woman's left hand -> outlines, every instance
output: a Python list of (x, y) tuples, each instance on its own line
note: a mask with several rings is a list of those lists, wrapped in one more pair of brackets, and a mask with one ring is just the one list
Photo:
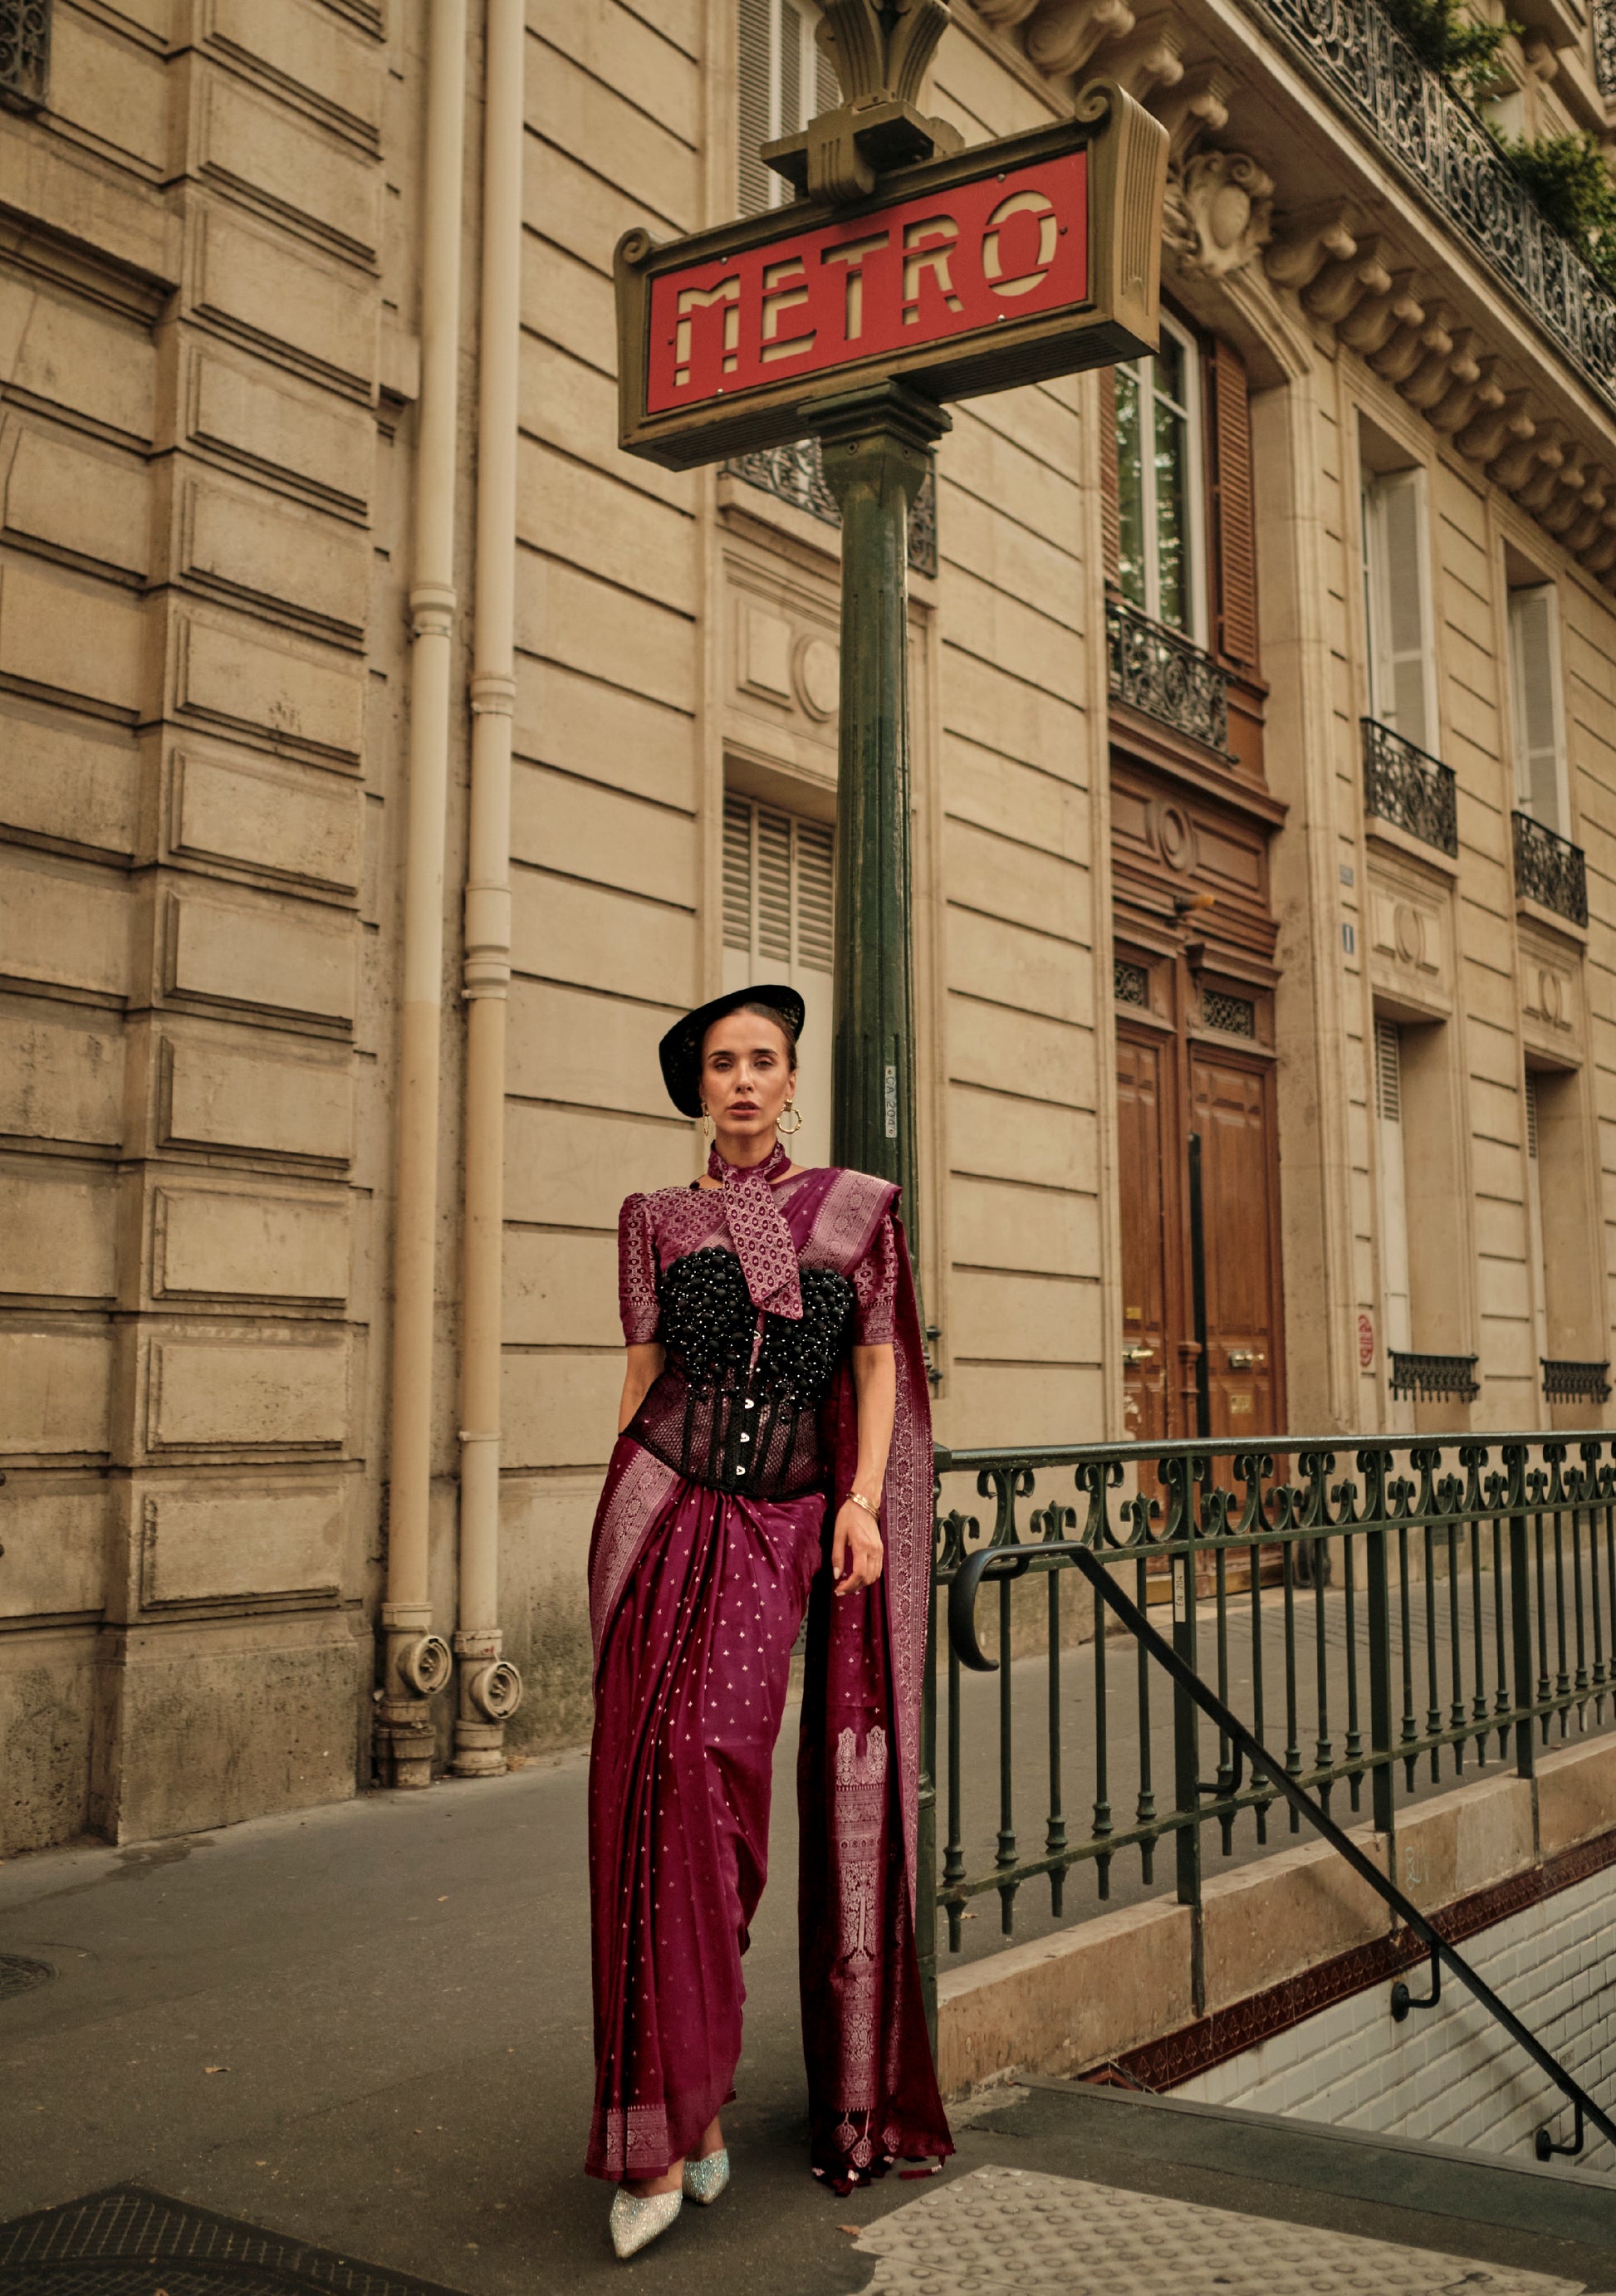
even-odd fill
[(836, 1517), (832, 1555), (833, 1591), (838, 1597), (861, 1587), (874, 1585), (882, 1573), (884, 1552), (878, 1522), (868, 1512), (849, 1499), (842, 1504)]

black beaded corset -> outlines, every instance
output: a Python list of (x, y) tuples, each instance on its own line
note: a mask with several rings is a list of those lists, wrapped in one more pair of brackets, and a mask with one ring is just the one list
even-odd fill
[(710, 1246), (682, 1256), (659, 1273), (660, 1333), (668, 1359), (627, 1432), (681, 1474), (726, 1491), (767, 1499), (796, 1496), (824, 1480), (829, 1469), (819, 1440), (818, 1414), (848, 1346), (856, 1298), (851, 1280), (832, 1269), (804, 1268), (800, 1276), (803, 1313), (800, 1321), (765, 1313), (759, 1345), (758, 1319), (739, 1261), (731, 1250)]

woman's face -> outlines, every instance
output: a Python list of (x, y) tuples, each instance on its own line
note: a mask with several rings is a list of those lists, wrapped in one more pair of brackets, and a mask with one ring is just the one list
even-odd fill
[(760, 1014), (743, 1011), (726, 1015), (707, 1030), (700, 1085), (702, 1101), (718, 1133), (749, 1144), (771, 1136), (795, 1087), (796, 1075), (792, 1054), (780, 1026)]

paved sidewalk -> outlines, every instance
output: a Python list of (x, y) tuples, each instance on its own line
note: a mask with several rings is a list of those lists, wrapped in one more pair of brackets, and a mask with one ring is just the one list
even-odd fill
[[(959, 2131), (961, 2154), (943, 2180), (898, 2182), (839, 2201), (808, 2176), (796, 1990), (789, 1728), (776, 1772), (775, 1869), (754, 1935), (746, 2050), (729, 2127), (737, 2182), (712, 2211), (694, 2210), (632, 2267), (617, 2265), (604, 2239), (607, 2190), (579, 2173), (591, 2072), (582, 1760), (571, 1757), (497, 1781), (361, 1801), (141, 1849), (75, 1848), (0, 1864), (0, 1952), (50, 1963), (54, 1980), (0, 2001), (0, 2221), (127, 2182), (472, 2296), (605, 2289), (631, 2268), (643, 2290), (800, 2296), (881, 2287), (1014, 2288), (1015, 2276), (967, 2279), (951, 2262), (940, 2203), (964, 2210), (991, 2250), (1005, 2198), (982, 2171), (1015, 2169), (1473, 2258), (1593, 2288), (1616, 2288), (1608, 2191), (1579, 2231), (1563, 2209), (1589, 2181), (1464, 2168), (1513, 2198), (1487, 2217), (1472, 2198), (1398, 2201), (1380, 2152), (1242, 2117), (1037, 2083)], [(1120, 2284), (1072, 2226), (1094, 2201), (1074, 2183), (1049, 2226), (1075, 2296)], [(1157, 2276), (1154, 2296), (1190, 2296), (1191, 2284)], [(1266, 2296), (1290, 2296), (1283, 2274)]]

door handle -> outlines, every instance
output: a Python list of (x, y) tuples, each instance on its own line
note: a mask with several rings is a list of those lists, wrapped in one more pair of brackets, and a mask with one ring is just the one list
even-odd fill
[(1266, 1356), (1259, 1351), (1248, 1349), (1232, 1349), (1227, 1351), (1227, 1364), (1230, 1370), (1247, 1370), (1266, 1368)]
[(1122, 1360), (1125, 1366), (1136, 1366), (1154, 1360), (1155, 1351), (1153, 1348), (1137, 1343), (1126, 1343), (1122, 1349)]

